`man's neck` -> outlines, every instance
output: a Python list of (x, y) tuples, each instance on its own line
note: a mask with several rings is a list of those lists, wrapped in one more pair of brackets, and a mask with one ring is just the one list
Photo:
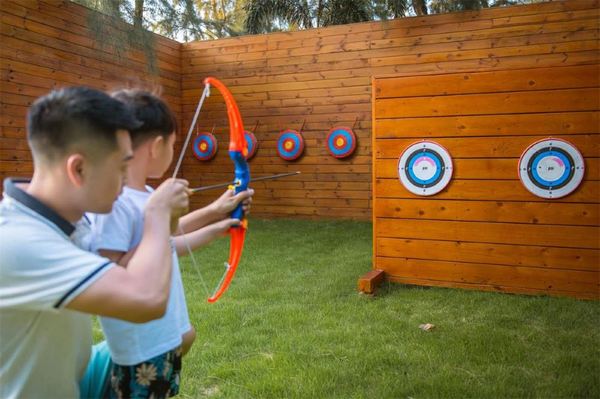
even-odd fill
[(30, 184), (19, 187), (53, 210), (59, 215), (68, 221), (74, 223), (78, 221), (82, 218), (84, 213), (81, 209), (74, 207), (67, 190), (64, 190), (61, 183), (53, 179), (49, 176), (42, 176), (35, 172)]

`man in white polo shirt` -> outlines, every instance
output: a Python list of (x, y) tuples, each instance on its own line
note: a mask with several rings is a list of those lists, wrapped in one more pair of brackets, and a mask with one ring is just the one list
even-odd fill
[[(86, 212), (105, 213), (110, 211), (113, 203), (121, 191), (128, 161), (133, 156), (128, 131), (140, 124), (122, 103), (97, 90), (79, 87), (59, 90), (37, 100), (28, 112), (28, 140), (34, 160), (34, 174), (31, 182), (8, 178), (4, 183), (4, 198), (0, 205), (0, 398), (76, 398), (80, 396), (79, 383), (86, 371), (91, 350), (91, 314), (112, 317), (134, 322), (144, 322), (161, 317), (166, 308), (172, 271), (169, 237), (172, 223), (188, 206), (187, 181), (169, 179), (155, 191), (146, 208), (143, 239), (126, 268), (116, 267), (107, 259), (78, 248), (73, 241), (77, 236), (75, 225)], [(83, 397), (91, 394), (80, 392)]]

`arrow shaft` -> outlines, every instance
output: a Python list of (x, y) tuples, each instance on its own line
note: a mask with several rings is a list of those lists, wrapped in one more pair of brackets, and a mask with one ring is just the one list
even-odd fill
[[(270, 180), (291, 176), (296, 175), (301, 173), (298, 170), (297, 172), (285, 173), (267, 176), (260, 177), (251, 179), (251, 182)], [(230, 182), (228, 183), (223, 183), (212, 185), (195, 188), (191, 189), (192, 194), (193, 193), (215, 189), (224, 187), (228, 187), (230, 185), (234, 182)]]

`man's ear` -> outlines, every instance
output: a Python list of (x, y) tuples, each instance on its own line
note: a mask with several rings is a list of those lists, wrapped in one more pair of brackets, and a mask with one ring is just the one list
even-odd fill
[(163, 149), (165, 142), (164, 137), (160, 135), (159, 135), (152, 139), (150, 147), (150, 154), (153, 159), (156, 159), (160, 154)]
[(76, 153), (68, 156), (66, 161), (67, 175), (70, 181), (74, 186), (79, 187), (83, 186), (84, 180), (84, 172), (86, 161), (85, 157), (81, 154)]

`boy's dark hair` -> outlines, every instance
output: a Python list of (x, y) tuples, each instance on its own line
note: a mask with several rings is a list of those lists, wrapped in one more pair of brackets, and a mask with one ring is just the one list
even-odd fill
[(35, 101), (28, 111), (27, 120), (27, 137), (35, 159), (40, 158), (50, 161), (54, 161), (74, 148), (98, 159), (108, 152), (113, 151), (117, 146), (116, 130), (131, 130), (138, 127), (141, 123), (135, 117), (133, 113), (126, 105), (103, 92), (88, 87), (70, 87), (53, 91)]
[(157, 96), (147, 91), (136, 89), (130, 89), (128, 90), (121, 90), (113, 93), (112, 96), (121, 101), (133, 110), (135, 117), (142, 122), (141, 126), (130, 131), (132, 143), (134, 149), (149, 139), (162, 135), (165, 139), (177, 130), (177, 124), (175, 116), (165, 102)]

